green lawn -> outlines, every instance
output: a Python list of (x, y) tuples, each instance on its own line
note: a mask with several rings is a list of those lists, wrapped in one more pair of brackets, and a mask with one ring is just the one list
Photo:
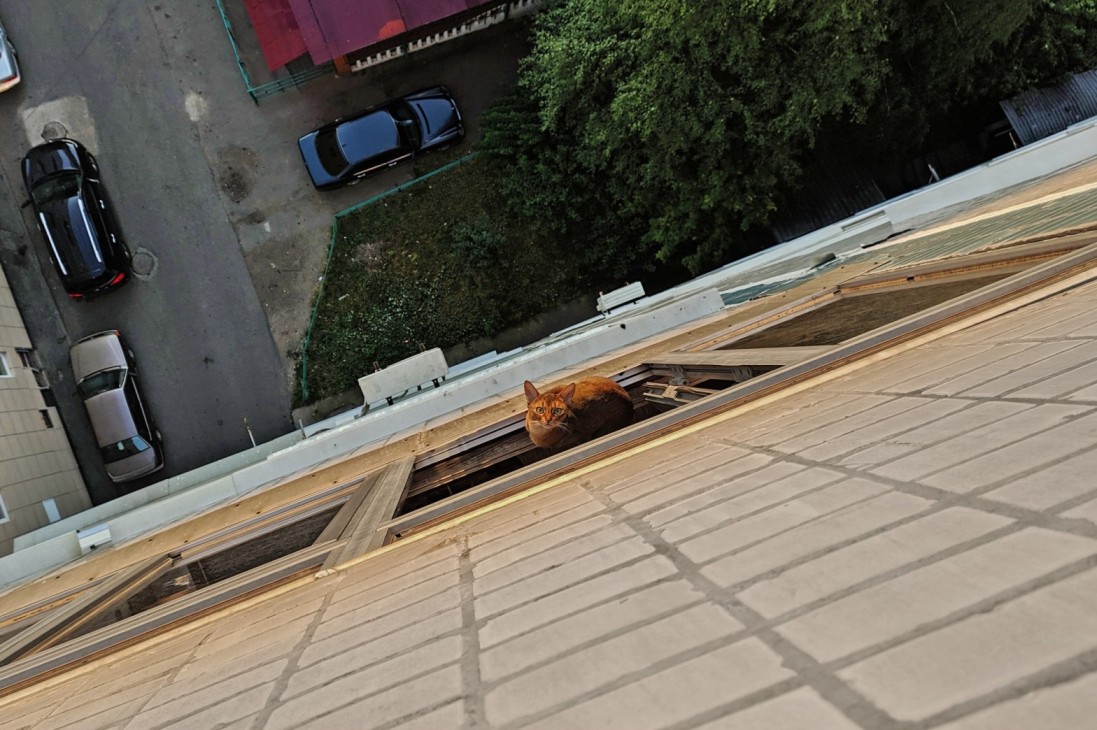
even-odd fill
[(444, 348), (494, 334), (557, 306), (579, 294), (582, 276), (566, 263), (569, 257), (559, 255), (554, 244), (507, 220), (488, 163), (478, 157), (338, 218), (335, 243), (307, 350), (307, 398), (298, 381), (297, 403), (310, 402), (356, 387), (357, 378), (415, 353), (423, 346)]

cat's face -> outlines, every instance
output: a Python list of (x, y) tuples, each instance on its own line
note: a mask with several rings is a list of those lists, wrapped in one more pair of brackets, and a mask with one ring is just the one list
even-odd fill
[(570, 434), (572, 430), (570, 421), (572, 416), (570, 402), (575, 390), (575, 384), (571, 384), (558, 392), (539, 393), (531, 383), (526, 380), (525, 389), (528, 405), (526, 419), (527, 429), (533, 441), (540, 446), (550, 446), (560, 441)]

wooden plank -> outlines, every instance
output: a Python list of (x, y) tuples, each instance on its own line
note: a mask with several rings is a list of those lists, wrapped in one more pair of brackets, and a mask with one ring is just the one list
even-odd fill
[(116, 574), (99, 585), (93, 590), (44, 617), (26, 629), (0, 644), (0, 665), (6, 665), (27, 654), (55, 645), (74, 633), (96, 617), (100, 609), (125, 599), (135, 593), (174, 563), (170, 555), (157, 555)]
[(344, 544), (338, 549), (329, 554), (323, 565), (323, 569), (330, 569), (352, 558), (381, 546), (384, 537), (376, 535), (378, 526), (392, 519), (411, 479), (415, 461), (415, 455), (408, 455), (388, 465), (378, 473), (378, 479), (367, 492), (363, 492), (364, 497), (343, 531)]
[(669, 365), (668, 366), (654, 365), (651, 369), (651, 375), (666, 378), (672, 385), (698, 383), (710, 380), (725, 381), (732, 383), (741, 383), (777, 368), (773, 367), (759, 367), (731, 366), (727, 367), (711, 366), (710, 367)]
[(643, 393), (644, 399), (649, 402), (677, 407), (714, 394), (719, 391), (709, 389), (686, 386), (651, 384), (646, 387), (654, 389), (652, 391)]
[(797, 347), (711, 350), (696, 352), (670, 352), (657, 355), (645, 362), (650, 366), (663, 365), (714, 367), (766, 366), (783, 366), (797, 364), (832, 350), (834, 346), (803, 346)]
[(419, 470), (447, 460), (462, 453), (518, 431), (524, 432), (524, 426), (525, 412), (512, 416), (479, 429), (458, 439), (421, 453), (416, 460), (416, 468)]
[(331, 541), (336, 541), (345, 537), (345, 532), (353, 516), (359, 509), (380, 477), (382, 470), (377, 470), (366, 475), (362, 480), (352, 495), (312, 544), (316, 545)]
[(456, 479), (488, 467), (536, 448), (523, 427), (520, 431), (505, 436), (477, 449), (452, 457), (448, 460), (417, 471), (408, 490), (407, 496), (411, 497), (441, 486)]

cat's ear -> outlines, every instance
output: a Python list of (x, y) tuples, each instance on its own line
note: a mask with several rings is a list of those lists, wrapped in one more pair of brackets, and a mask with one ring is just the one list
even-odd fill
[(564, 403), (570, 406), (572, 398), (576, 389), (576, 383), (571, 383), (561, 390), (558, 396)]
[(527, 399), (527, 403), (531, 403), (539, 397), (539, 393), (534, 385), (529, 381), (527, 379), (524, 383), (524, 391)]

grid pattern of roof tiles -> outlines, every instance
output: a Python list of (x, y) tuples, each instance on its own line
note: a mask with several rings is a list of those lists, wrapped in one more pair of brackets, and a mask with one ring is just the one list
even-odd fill
[(1097, 568), (1097, 487), (1089, 477), (1097, 465), (1097, 286), (1090, 283), (770, 404), (670, 438), (616, 463), (210, 620), (116, 655), (0, 707), (3, 727), (232, 728), (559, 728), (885, 728), (903, 720), (927, 728), (1082, 728), (1097, 709)]

